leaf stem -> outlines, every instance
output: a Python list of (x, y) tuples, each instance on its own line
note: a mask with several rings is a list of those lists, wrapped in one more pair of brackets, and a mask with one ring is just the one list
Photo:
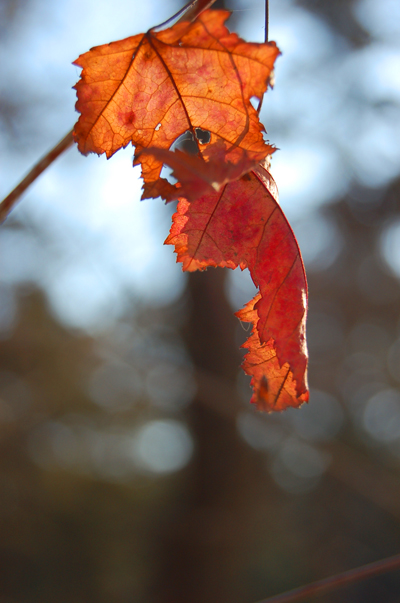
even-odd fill
[(0, 204), (0, 223), (4, 222), (10, 212), (20, 197), (25, 191), (55, 159), (73, 144), (73, 132), (71, 129), (60, 142), (43, 157), (36, 164), (23, 179), (13, 190)]
[(257, 603), (291, 603), (303, 600), (307, 597), (317, 596), (354, 583), (360, 580), (371, 577), (396, 569), (400, 569), (400, 554), (365, 565), (310, 584), (260, 601)]
[(179, 17), (181, 18), (176, 22), (185, 21), (191, 21), (196, 18), (199, 14), (211, 6), (217, 0), (191, 0), (183, 7), (172, 16), (162, 23), (151, 28), (151, 31), (156, 30), (161, 30), (173, 21)]

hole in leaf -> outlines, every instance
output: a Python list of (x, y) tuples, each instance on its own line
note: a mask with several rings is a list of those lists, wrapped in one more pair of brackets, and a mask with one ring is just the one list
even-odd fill
[(202, 128), (196, 128), (195, 131), (196, 136), (200, 144), (209, 144), (209, 143), (211, 139), (211, 134), (209, 131), (201, 129)]
[(158, 131), (161, 127), (162, 124), (160, 123), (159, 122), (155, 128), (155, 131)]
[(187, 153), (191, 155), (196, 155), (198, 151), (198, 147), (193, 138), (191, 131), (187, 131), (177, 138), (169, 150), (174, 150), (178, 149), (179, 150)]
[(160, 176), (162, 177), (160, 178), (165, 178), (169, 183), (173, 185), (176, 184), (177, 180), (172, 174), (172, 170), (169, 166), (163, 165)]

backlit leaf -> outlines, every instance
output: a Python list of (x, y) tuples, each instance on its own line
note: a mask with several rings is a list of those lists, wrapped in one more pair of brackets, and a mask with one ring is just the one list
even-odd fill
[[(250, 159), (261, 160), (273, 149), (263, 141), (263, 127), (251, 102), (252, 97), (261, 98), (267, 87), (270, 74), (279, 51), (273, 42), (261, 44), (243, 42), (235, 33), (230, 33), (224, 24), (229, 15), (228, 11), (206, 10), (193, 23), (181, 22), (163, 31), (152, 30), (120, 41), (96, 47), (78, 58), (74, 63), (83, 68), (80, 81), (76, 85), (78, 99), (75, 107), (81, 114), (73, 131), (81, 153), (105, 153), (108, 157), (131, 142), (135, 145), (137, 162), (141, 163), (144, 182), (143, 198), (172, 195), (172, 185), (160, 177), (162, 161), (143, 152), (149, 146), (167, 149), (185, 132), (189, 131), (197, 142), (199, 153), (212, 160), (216, 142), (224, 145), (226, 158), (232, 163), (240, 162), (244, 150)], [(210, 133), (210, 144), (201, 144), (196, 135), (197, 127)]]
[(295, 237), (278, 203), (276, 185), (268, 171), (259, 165), (253, 171), (236, 181), (228, 183), (217, 192), (211, 192), (191, 202), (185, 199), (180, 199), (171, 230), (165, 243), (174, 245), (178, 261), (182, 262), (184, 271), (203, 270), (211, 266), (248, 268), (259, 293), (245, 308), (237, 313), (240, 320), (253, 323), (253, 333), (244, 346), (248, 349), (243, 365), (245, 372), (251, 375), (254, 392), (252, 400), (262, 410), (282, 410), (289, 406), (298, 406), (308, 399), (307, 374), (307, 363), (308, 357), (305, 336), (305, 326), (307, 306), (307, 286), (303, 264)]
[(168, 201), (174, 200), (179, 196), (189, 201), (193, 201), (208, 193), (217, 192), (227, 183), (238, 179), (257, 165), (258, 161), (250, 158), (244, 150), (237, 164), (225, 160), (225, 147), (217, 143), (214, 146), (214, 156), (212, 161), (206, 162), (203, 158), (182, 152), (178, 149), (174, 152), (154, 147), (149, 147), (146, 152), (146, 156), (154, 156), (172, 169), (172, 176), (176, 178), (178, 182), (176, 186), (163, 191), (163, 198)]

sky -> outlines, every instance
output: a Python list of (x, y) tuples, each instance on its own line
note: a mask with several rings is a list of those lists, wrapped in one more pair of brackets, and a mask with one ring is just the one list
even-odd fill
[[(308, 269), (322, 270), (336, 259), (341, 247), (340, 231), (324, 217), (321, 209), (356, 183), (373, 188), (387, 186), (400, 172), (400, 4), (394, 0), (360, 0), (354, 4), (354, 16), (371, 37), (367, 46), (353, 49), (322, 20), (289, 0), (270, 0), (270, 38), (276, 41), (282, 52), (276, 63), (275, 89), (268, 92), (261, 115), (269, 140), (279, 148), (272, 161), (272, 172), (280, 192), (280, 202), (296, 233)], [(45, 289), (52, 312), (64, 325), (96, 333), (107, 327), (136, 299), (156, 305), (175, 301), (183, 291), (186, 279), (175, 262), (172, 246), (162, 246), (169, 230), (173, 208), (156, 199), (140, 202), (141, 183), (138, 168), (132, 168), (133, 150), (130, 146), (107, 161), (104, 156), (83, 157), (72, 147), (29, 189), (0, 234), (0, 279), (11, 300), (15, 285), (33, 283)], [(18, 12), (11, 27), (1, 35), (0, 54), (3, 67), (0, 91), (2, 97), (24, 108), (13, 126), (13, 137), (0, 137), (0, 196), (5, 196), (36, 161), (65, 135), (76, 121), (74, 85), (81, 71), (71, 62), (93, 46), (145, 31), (168, 17), (180, 7), (179, 2), (108, 0), (61, 0), (55, 4), (44, 0), (33, 0)], [(233, 23), (244, 39), (262, 42), (264, 35), (263, 1), (232, 0), (226, 3), (233, 12)], [(400, 226), (382, 235), (382, 254), (395, 273), (400, 275)], [(247, 301), (253, 290), (247, 273), (233, 272), (228, 284), (228, 293), (235, 309)], [(14, 318), (12, 301), (3, 313), (3, 328)]]

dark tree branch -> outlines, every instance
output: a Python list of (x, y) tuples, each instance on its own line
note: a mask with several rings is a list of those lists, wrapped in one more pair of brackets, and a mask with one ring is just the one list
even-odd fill
[(73, 134), (71, 130), (58, 144), (37, 163), (17, 186), (0, 204), (0, 223), (4, 222), (10, 212), (21, 196), (25, 191), (40, 175), (44, 171), (48, 168), (54, 160), (73, 144)]
[(400, 554), (391, 557), (359, 567), (310, 584), (260, 601), (257, 603), (291, 603), (303, 600), (307, 597), (311, 597), (324, 594), (362, 580), (368, 578), (396, 569), (400, 569)]

